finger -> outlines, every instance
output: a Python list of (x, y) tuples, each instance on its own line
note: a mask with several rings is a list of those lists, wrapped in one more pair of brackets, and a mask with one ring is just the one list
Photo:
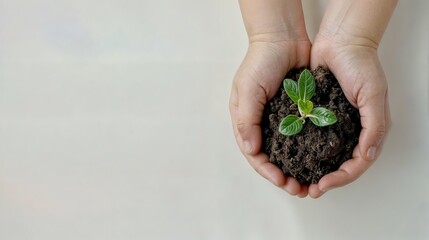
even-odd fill
[(386, 92), (385, 103), (386, 107), (385, 108), (386, 130), (385, 138), (387, 138), (387, 136), (392, 126), (392, 123), (390, 110), (389, 95), (388, 91)]
[(286, 178), (283, 172), (275, 165), (269, 162), (268, 157), (265, 153), (259, 153), (255, 155), (245, 155), (245, 156), (249, 163), (256, 172), (276, 186), (280, 187), (284, 186), (286, 182)]
[(242, 149), (244, 149), (243, 142), (236, 126), (237, 126), (236, 122), (238, 117), (238, 102), (237, 89), (234, 83), (232, 88), (230, 100), (230, 111), (233, 128), (237, 143), (239, 147), (242, 151), (249, 163), (261, 176), (265, 178), (278, 187), (283, 186), (286, 182), (286, 178), (283, 173), (278, 167), (268, 161), (268, 156), (262, 153), (253, 156), (245, 153)]
[(352, 159), (348, 160), (342, 164), (338, 170), (324, 176), (319, 182), (319, 187), (320, 191), (324, 192), (324, 193), (334, 188), (340, 187), (348, 184), (352, 182), (358, 178), (370, 167), (373, 162), (365, 160), (361, 155), (359, 145), (354, 149)]
[[(370, 161), (374, 161), (378, 156), (380, 154), (383, 140), (387, 132), (387, 128), (386, 119), (389, 119), (391, 117), (385, 115), (386, 111), (386, 90), (376, 94), (372, 95), (359, 96), (358, 101), (359, 113), (360, 111), (362, 129), (359, 138), (359, 148), (362, 156), (365, 160)], [(370, 90), (366, 90), (362, 89), (361, 91), (371, 92)]]
[(301, 192), (301, 184), (295, 179), (291, 177), (287, 177), (286, 179), (286, 183), (281, 188), (287, 192), (291, 195), (295, 196), (296, 195)]
[(324, 194), (324, 192), (320, 190), (319, 185), (320, 184), (311, 184), (308, 189), (309, 195), (312, 198), (316, 199), (320, 197)]
[(239, 138), (238, 131), (236, 128), (237, 115), (238, 109), (238, 94), (236, 85), (233, 83), (231, 91), (229, 104), (229, 108), (234, 135), (235, 135), (237, 144), (238, 144), (242, 141), (237, 138)]
[[(319, 188), (322, 193), (330, 190), (334, 188), (340, 187), (348, 184), (352, 182), (358, 178), (372, 165), (373, 161), (368, 161), (362, 154), (360, 145), (361, 143), (356, 147), (353, 153), (353, 158), (347, 161), (340, 166), (339, 170), (325, 176), (320, 180), (319, 184)], [(391, 123), (390, 108), (388, 100), (388, 95), (386, 94), (385, 100), (386, 106), (384, 110), (384, 113), (386, 130), (390, 129)], [(311, 197), (318, 195), (316, 188), (310, 186), (309, 193)], [(388, 130), (386, 132), (379, 145), (379, 151), (381, 151), (385, 141)]]
[(252, 155), (258, 153), (260, 149), (262, 140), (260, 124), (265, 105), (267, 98), (265, 91), (261, 86), (249, 80), (248, 82), (241, 84), (240, 88), (237, 89), (238, 98), (237, 117), (235, 124), (239, 135), (242, 142), (242, 151), (246, 154)]
[(301, 188), (297, 195), (298, 197), (303, 198), (307, 197), (308, 195), (308, 190), (309, 186), (307, 185), (301, 185)]

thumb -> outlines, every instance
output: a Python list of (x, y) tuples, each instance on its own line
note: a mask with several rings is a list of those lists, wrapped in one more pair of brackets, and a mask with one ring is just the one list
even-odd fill
[[(360, 152), (362, 157), (366, 160), (371, 161), (375, 160), (378, 156), (381, 151), (382, 143), (384, 139), (387, 132), (388, 127), (386, 121), (386, 96), (387, 90), (375, 95), (366, 97), (360, 97), (358, 101), (358, 106), (361, 117), (362, 130), (359, 139)], [(363, 102), (361, 106), (359, 102)]]
[(245, 84), (238, 88), (238, 100), (236, 126), (237, 130), (242, 142), (241, 147), (242, 151), (247, 154), (253, 155), (259, 152), (261, 145), (262, 138), (261, 133), (261, 129), (260, 125), (264, 108), (264, 106), (267, 101), (267, 99), (265, 91), (260, 85), (251, 83), (250, 82)]

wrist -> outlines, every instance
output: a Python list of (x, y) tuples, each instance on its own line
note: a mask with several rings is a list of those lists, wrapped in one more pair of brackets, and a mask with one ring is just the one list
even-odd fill
[(293, 28), (291, 29), (284, 29), (280, 30), (280, 29), (272, 31), (256, 31), (248, 34), (249, 44), (260, 43), (286, 43), (288, 42), (292, 43), (299, 42), (310, 42), (310, 41), (306, 32), (305, 28), (303, 29), (297, 28)]
[[(360, 39), (359, 41), (355, 40), (347, 40), (343, 39), (337, 40), (332, 40), (332, 38), (326, 38), (324, 34), (319, 33), (316, 37), (316, 39), (311, 49), (312, 58), (318, 59), (324, 59), (324, 64), (328, 66), (334, 66), (337, 64), (343, 64), (344, 59), (348, 59), (353, 58), (354, 60), (361, 59), (368, 59), (378, 57), (377, 47), (370, 42), (369, 43), (365, 40)], [(342, 37), (335, 36), (337, 39)], [(339, 61), (343, 63), (339, 63)]]
[(324, 17), (321, 24), (320, 31), (320, 35), (332, 41), (335, 41), (340, 44), (348, 44), (369, 47), (377, 49), (398, 0), (379, 0), (375, 1), (371, 0), (330, 0)]
[(319, 41), (321, 39), (325, 40), (335, 45), (340, 46), (359, 46), (368, 48), (377, 49), (380, 43), (380, 39), (364, 29), (361, 29), (355, 26), (345, 23), (337, 24), (328, 20), (324, 20), (320, 27), (319, 31), (316, 37), (316, 41)]
[(250, 42), (274, 42), (297, 41), (308, 41), (303, 13), (301, 4), (301, 0), (240, 0), (240, 7), (248, 36)]

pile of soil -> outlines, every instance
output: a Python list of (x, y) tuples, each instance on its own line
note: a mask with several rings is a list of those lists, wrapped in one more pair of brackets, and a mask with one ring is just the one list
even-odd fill
[[(282, 85), (277, 94), (266, 104), (261, 126), (262, 130), (263, 144), (262, 149), (269, 157), (270, 161), (279, 167), (283, 171), (286, 176), (292, 176), (302, 184), (316, 183), (325, 175), (338, 169), (342, 163), (351, 158), (353, 150), (358, 143), (358, 139), (361, 129), (360, 116), (357, 110), (347, 100), (338, 82), (333, 74), (321, 67), (311, 71), (316, 80), (316, 88), (314, 96), (311, 100), (315, 107), (326, 107), (335, 113), (337, 117), (337, 122), (331, 126), (319, 127), (313, 124), (307, 119), (301, 132), (293, 136), (284, 136), (279, 131), (279, 125), (282, 119), (290, 114), (294, 114), (299, 115), (297, 107), (287, 95)], [(289, 72), (286, 77), (297, 81), (299, 77), (301, 70), (296, 69)]]

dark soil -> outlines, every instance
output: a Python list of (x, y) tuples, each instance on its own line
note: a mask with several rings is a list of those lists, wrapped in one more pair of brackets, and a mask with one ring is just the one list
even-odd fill
[[(337, 121), (334, 125), (322, 127), (318, 127), (313, 124), (307, 119), (303, 129), (299, 134), (289, 137), (282, 135), (279, 131), (279, 125), (282, 119), (289, 114), (295, 114), (299, 115), (297, 107), (287, 95), (282, 86), (276, 95), (266, 105), (262, 121), (263, 150), (269, 157), (270, 161), (279, 167), (283, 171), (285, 175), (294, 177), (302, 184), (316, 183), (325, 175), (338, 169), (342, 163), (351, 158), (353, 149), (357, 144), (359, 135), (361, 130), (360, 117), (358, 111), (348, 101), (335, 77), (329, 71), (320, 67), (312, 72), (315, 78), (316, 84), (316, 90), (312, 100), (314, 107), (321, 106), (325, 107), (333, 111), (337, 117)], [(286, 77), (297, 81), (301, 70), (291, 70)]]

